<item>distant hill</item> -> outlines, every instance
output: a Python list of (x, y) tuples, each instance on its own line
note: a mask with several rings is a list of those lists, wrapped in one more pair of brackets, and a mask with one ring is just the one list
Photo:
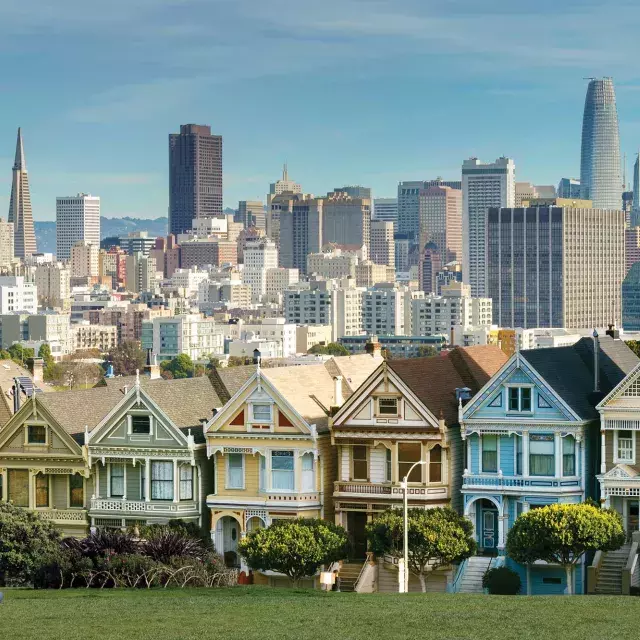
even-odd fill
[[(101, 239), (106, 237), (126, 235), (131, 232), (138, 231), (148, 231), (150, 236), (167, 236), (168, 221), (167, 217), (161, 217), (154, 219), (146, 219), (126, 217), (120, 218), (109, 218), (101, 217)], [(56, 249), (56, 223), (51, 221), (35, 221), (35, 232), (38, 251), (45, 253), (55, 253)]]

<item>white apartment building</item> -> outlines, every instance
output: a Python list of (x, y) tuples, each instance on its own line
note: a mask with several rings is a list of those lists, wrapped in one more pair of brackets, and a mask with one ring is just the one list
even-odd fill
[(463, 229), (463, 281), (471, 285), (472, 296), (486, 296), (486, 218), (489, 207), (513, 207), (515, 203), (515, 163), (511, 158), (501, 157), (493, 163), (483, 163), (475, 157), (464, 161), (462, 167)]
[(100, 250), (99, 243), (93, 243), (83, 240), (75, 243), (71, 248), (71, 277), (77, 278), (86, 277), (95, 277), (99, 276), (99, 252)]
[(284, 317), (278, 317), (274, 318), (263, 318), (260, 323), (246, 323), (242, 320), (225, 326), (225, 337), (229, 337), (235, 340), (248, 340), (253, 337), (274, 342), (279, 344), (279, 357), (288, 357), (296, 354), (297, 350), (296, 339), (296, 325), (292, 323), (288, 323)]
[(374, 201), (373, 219), (388, 222), (397, 223), (398, 215), (398, 198), (376, 198)]
[(395, 280), (395, 269), (385, 264), (377, 264), (370, 260), (364, 260), (356, 265), (355, 281), (357, 286), (366, 288), (371, 287), (379, 283), (393, 283)]
[(473, 298), (470, 294), (470, 286), (457, 282), (443, 286), (441, 296), (426, 296), (422, 298), (412, 300), (412, 335), (445, 335), (449, 340), (453, 340), (453, 330), (455, 326), (460, 325), (467, 327), (472, 326), (491, 325), (492, 319), (492, 301), (488, 298)]
[(281, 298), (284, 291), (299, 282), (299, 270), (294, 268), (276, 267), (278, 268), (271, 268), (266, 270), (266, 296), (268, 301), (273, 302), (281, 301)]
[(322, 281), (313, 281), (309, 283), (300, 283), (297, 287), (285, 291), (284, 298), (284, 310), (287, 323), (318, 325), (324, 325), (331, 324), (331, 312), (332, 298), (330, 288), (326, 287), (327, 283)]
[(392, 284), (382, 284), (369, 289), (363, 293), (362, 314), (362, 320), (364, 332), (369, 335), (406, 335), (405, 320), (405, 303), (407, 291), (406, 287), (396, 287)]
[(249, 332), (245, 338), (233, 340), (228, 345), (228, 353), (230, 357), (239, 357), (244, 358), (249, 357), (253, 357), (255, 349), (259, 351), (262, 360), (278, 358), (282, 358), (282, 344), (275, 340), (270, 340), (256, 336)]
[(267, 274), (269, 269), (276, 269), (278, 266), (278, 250), (276, 245), (270, 238), (264, 237), (253, 239), (247, 242), (244, 249), (244, 257), (243, 282), (252, 287), (252, 302), (259, 302), (267, 292)]
[(196, 267), (192, 267), (187, 269), (176, 269), (173, 274), (170, 280), (172, 286), (179, 288), (184, 289), (186, 297), (192, 297), (198, 294), (199, 288), (201, 283), (209, 280), (209, 271)]
[(156, 259), (150, 256), (147, 256), (140, 252), (137, 252), (126, 257), (126, 270), (125, 285), (127, 290), (135, 293), (139, 293), (145, 291), (154, 291), (156, 287)]
[(12, 263), (14, 260), (14, 227), (13, 223), (5, 221), (5, 218), (0, 218), (0, 268), (10, 268)]
[(490, 344), (497, 344), (498, 340), (498, 329), (497, 325), (470, 326), (455, 325), (453, 329), (451, 341), (452, 346), (478, 346)]
[(81, 193), (74, 197), (57, 197), (56, 202), (56, 256), (58, 260), (69, 260), (71, 256), (71, 249), (79, 241), (85, 241), (93, 244), (99, 248), (100, 242), (100, 198), (89, 194)]
[(71, 339), (72, 351), (92, 349), (97, 349), (104, 354), (117, 346), (118, 327), (114, 325), (102, 325), (90, 324), (85, 321), (81, 323), (75, 324), (71, 327)]
[(209, 318), (204, 318), (199, 314), (184, 314), (171, 317), (157, 318), (147, 322), (143, 322), (142, 337), (142, 348), (151, 348), (153, 353), (157, 355), (159, 361), (171, 359), (182, 353), (189, 355), (194, 361), (208, 358), (211, 355), (220, 355), (224, 353), (224, 327), (216, 324), (214, 320)]
[(331, 342), (332, 334), (332, 329), (331, 325), (298, 325), (296, 328), (296, 352), (300, 354), (305, 354), (314, 346), (318, 344), (327, 344)]
[(389, 221), (377, 220), (372, 220), (371, 225), (371, 249), (370, 254), (372, 262), (386, 265), (395, 269), (395, 252), (394, 229), (394, 223)]
[(366, 259), (368, 250), (364, 247), (359, 251), (348, 251), (334, 247), (330, 247), (319, 253), (310, 253), (307, 257), (307, 274), (314, 275), (328, 280), (349, 277), (356, 278), (356, 267), (360, 261)]
[(0, 314), (7, 314), (15, 312), (23, 312), (29, 314), (37, 314), (37, 288), (35, 284), (31, 282), (25, 281), (24, 276), (0, 276)]

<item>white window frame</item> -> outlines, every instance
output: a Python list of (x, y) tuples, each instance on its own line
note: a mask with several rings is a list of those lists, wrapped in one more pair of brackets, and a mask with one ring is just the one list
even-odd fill
[[(226, 460), (225, 489), (232, 490), (244, 490), (246, 487), (246, 475), (245, 473), (246, 469), (245, 454), (241, 453), (234, 454), (227, 453)], [(230, 455), (240, 455), (242, 462), (242, 486), (239, 487), (235, 486), (230, 486), (229, 482), (230, 476)]]
[[(50, 430), (49, 426), (45, 423), (35, 421), (31, 421), (26, 423), (24, 427), (24, 443), (26, 447), (33, 447), (38, 448), (49, 447), (50, 443)], [(45, 431), (45, 443), (37, 443), (29, 442), (29, 427), (33, 427), (44, 427)]]
[[(400, 417), (400, 396), (389, 396), (378, 396), (376, 399), (376, 416), (383, 418), (390, 417), (388, 418)], [(395, 413), (383, 413), (380, 408), (380, 400), (396, 400), (396, 409)]]
[[(270, 457), (268, 470), (270, 487), (270, 491), (276, 493), (290, 493), (299, 491), (300, 489), (297, 485), (296, 471), (299, 463), (298, 458), (298, 452), (294, 449), (272, 449), (268, 452)], [(275, 452), (286, 452), (292, 454), (293, 466), (292, 474), (293, 478), (293, 489), (279, 489), (274, 487), (274, 471), (277, 473), (283, 470), (274, 470), (273, 465), (273, 460)]]
[[(154, 419), (152, 415), (148, 412), (141, 412), (134, 411), (127, 414), (127, 431), (129, 436), (133, 436), (135, 438), (146, 438), (150, 437), (154, 435)], [(145, 416), (149, 418), (149, 433), (147, 434), (135, 433), (134, 435), (132, 428), (132, 419), (134, 415), (139, 416)]]
[[(486, 474), (497, 475), (500, 470), (500, 436), (496, 434), (483, 434), (480, 438), (479, 462), (480, 474)], [(494, 436), (496, 439), (496, 471), (485, 471), (483, 468), (483, 459), (484, 437), (488, 435), (489, 436)]]
[[(252, 402), (250, 406), (250, 410), (251, 422), (263, 424), (273, 424), (274, 418), (274, 408), (272, 402)], [(254, 410), (256, 405), (268, 406), (270, 410), (270, 416), (268, 420), (262, 419), (255, 416)]]
[[(506, 400), (505, 407), (507, 414), (517, 415), (519, 414), (530, 415), (534, 413), (534, 391), (535, 385), (524, 383), (526, 384), (513, 384), (505, 385), (506, 391)], [(530, 410), (522, 410), (522, 389), (525, 388), (530, 389)], [(518, 389), (518, 409), (512, 409), (509, 407), (510, 397), (509, 399), (510, 390), (514, 388)]]
[[(618, 447), (619, 441), (618, 432), (621, 430), (615, 429), (614, 432), (613, 459), (614, 464), (625, 464), (634, 465), (636, 461), (636, 431), (631, 429), (632, 437), (631, 439), (632, 443), (632, 459), (623, 459), (618, 456), (619, 451)], [(624, 428), (622, 431), (626, 431)]]

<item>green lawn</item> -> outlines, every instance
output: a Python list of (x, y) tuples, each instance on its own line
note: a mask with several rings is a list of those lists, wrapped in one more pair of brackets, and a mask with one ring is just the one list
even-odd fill
[(250, 587), (228, 589), (146, 590), (80, 590), (50, 591), (6, 590), (4, 604), (0, 605), (0, 638), (15, 640), (59, 639), (63, 640), (150, 639), (154, 640), (219, 638), (232, 640), (286, 638), (339, 640), (355, 638), (460, 639), (527, 639), (637, 639), (640, 635), (640, 598), (583, 596), (567, 597), (496, 597), (477, 595), (416, 594), (402, 595), (331, 593)]

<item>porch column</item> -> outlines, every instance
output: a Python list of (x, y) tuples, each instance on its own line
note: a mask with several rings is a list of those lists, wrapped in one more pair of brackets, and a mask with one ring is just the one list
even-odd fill
[(96, 462), (95, 467), (95, 477), (93, 490), (93, 494), (95, 498), (100, 498), (100, 474), (99, 470), (100, 466), (98, 462)]
[(34, 509), (36, 504), (35, 497), (35, 477), (37, 474), (38, 469), (29, 469), (29, 505), (29, 509)]
[(584, 438), (581, 438), (579, 442), (580, 450), (580, 468), (579, 470), (581, 482), (581, 487), (584, 493), (586, 490), (586, 442)]
[(174, 491), (173, 502), (175, 503), (179, 502), (179, 478), (178, 461), (175, 457), (173, 460), (173, 467)]
[(7, 480), (7, 468), (0, 468), (0, 501), (8, 501), (7, 491), (8, 493)]
[(474, 470), (472, 468), (472, 459), (471, 442), (468, 436), (466, 439), (466, 468), (470, 473), (474, 473)]
[(301, 491), (302, 489), (301, 462), (301, 457), (298, 449), (294, 449), (294, 491)]
[(392, 483), (395, 484), (399, 483), (400, 479), (398, 477), (398, 446), (397, 442), (392, 442), (391, 448), (392, 458)]
[(150, 497), (150, 483), (151, 469), (150, 460), (147, 456), (144, 463), (145, 465), (145, 477), (144, 479), (145, 483), (144, 492), (145, 498), (145, 502), (149, 502), (151, 498)]
[(561, 434), (557, 431), (554, 435), (554, 442), (555, 464), (555, 477), (559, 479), (562, 475), (562, 441)]
[(522, 431), (522, 476), (528, 477), (530, 473), (529, 468), (529, 431)]
[(498, 540), (497, 549), (505, 549), (505, 536), (506, 522), (509, 516), (498, 515)]
[(107, 496), (105, 497), (110, 498), (111, 496), (111, 491), (110, 470), (110, 463), (107, 463)]
[(127, 466), (126, 462), (124, 463), (123, 464), (123, 494), (122, 499), (123, 501), (127, 499)]
[(606, 471), (606, 432), (602, 426), (602, 417), (601, 420), (601, 432), (600, 430), (601, 438), (601, 458), (600, 473), (605, 475)]

